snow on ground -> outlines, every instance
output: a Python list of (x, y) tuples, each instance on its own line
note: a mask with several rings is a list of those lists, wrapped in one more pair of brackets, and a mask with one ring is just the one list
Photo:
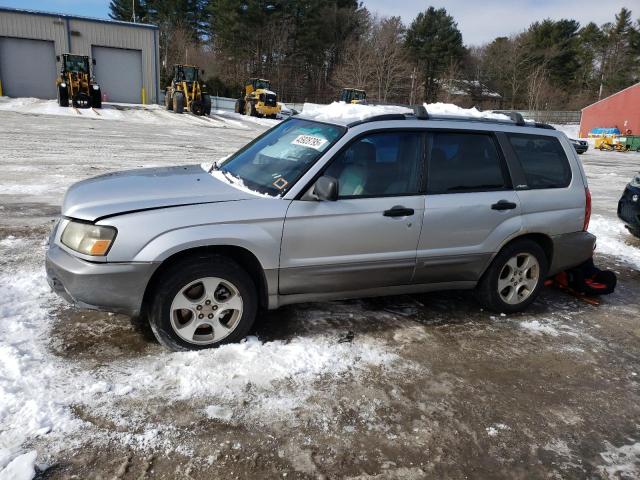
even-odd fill
[[(73, 312), (48, 290), (42, 263), (44, 249), (43, 234), (0, 233), (0, 479), (33, 478), (36, 461), (55, 460), (57, 452), (82, 446), (116, 444), (139, 448), (189, 452), (174, 419), (146, 417), (139, 405), (181, 405), (188, 400), (202, 422), (210, 420), (240, 427), (270, 425), (278, 421), (317, 439), (317, 431), (309, 427), (315, 420), (327, 432), (322, 405), (334, 399), (339, 379), (352, 389), (382, 385), (394, 403), (397, 385), (401, 378), (415, 378), (417, 382), (430, 377), (428, 367), (412, 363), (417, 356), (402, 357), (411, 344), (445, 362), (437, 368), (463, 391), (466, 384), (456, 376), (468, 367), (481, 376), (483, 363), (463, 364), (465, 358), (475, 359), (492, 352), (526, 357), (526, 351), (510, 350), (514, 339), (529, 338), (537, 359), (541, 346), (569, 356), (585, 350), (567, 342), (589, 339), (584, 332), (576, 305), (564, 299), (544, 314), (534, 312), (520, 317), (510, 331), (509, 319), (470, 321), (464, 316), (478, 307), (461, 302), (462, 313), (458, 313), (452, 297), (427, 297), (438, 307), (430, 311), (427, 321), (444, 314), (446, 321), (436, 329), (422, 327), (414, 311), (397, 332), (379, 319), (386, 314), (372, 308), (372, 326), (359, 331), (354, 343), (339, 343), (333, 320), (342, 320), (325, 304), (318, 304), (314, 319), (328, 325), (312, 334), (303, 329), (284, 339), (249, 338), (244, 342), (205, 352), (171, 353), (154, 346), (141, 355), (125, 355), (86, 369), (80, 361), (52, 353), (52, 330), (62, 322), (75, 326), (68, 319)], [(16, 215), (27, 215), (29, 208), (42, 209), (48, 193), (58, 199), (71, 181), (116, 169), (184, 162), (201, 163), (229, 153), (277, 121), (248, 118), (227, 112), (216, 112), (210, 120), (176, 115), (158, 108), (136, 111), (113, 109), (127, 125), (123, 133), (116, 122), (95, 123), (97, 135), (81, 150), (54, 143), (71, 119), (54, 118), (73, 109), (51, 114), (50, 105), (37, 101), (26, 107), (49, 110), (27, 124), (42, 141), (26, 141), (20, 126), (14, 128), (15, 112), (5, 126), (5, 146), (1, 153), (5, 174), (0, 181), (0, 193), (21, 198)], [(615, 217), (615, 204), (632, 170), (637, 170), (634, 156), (610, 152), (591, 152), (581, 157), (593, 188), (595, 213), (590, 230), (598, 236), (598, 252), (640, 270), (640, 252), (635, 241)], [(627, 472), (629, 476), (637, 475), (638, 443), (616, 448), (608, 444), (601, 455), (606, 473)], [(503, 439), (513, 432), (493, 419), (482, 422), (478, 431)], [(436, 413), (439, 400), (463, 412), (465, 406), (439, 388), (427, 411)], [(373, 415), (366, 418), (368, 431), (401, 423), (396, 417), (388, 417), (384, 425)], [(115, 427), (101, 428), (77, 414), (84, 410)], [(375, 412), (376, 402), (366, 397), (353, 410), (365, 417), (367, 405)], [(1, 198), (0, 217), (3, 225), (13, 200)], [(413, 398), (405, 404), (387, 403), (390, 412), (414, 406)], [(344, 318), (352, 318), (359, 304), (346, 304)], [(440, 433), (438, 423), (428, 419), (423, 429)], [(471, 403), (485, 405), (477, 390), (473, 390)], [(491, 342), (483, 345), (479, 339), (486, 330)], [(557, 377), (543, 377), (545, 388)], [(460, 354), (450, 367), (445, 359)], [(411, 442), (419, 436), (412, 424)], [(87, 125), (77, 116), (73, 125)], [(384, 328), (396, 333), (384, 337)], [(305, 417), (295, 415), (306, 407)], [(462, 349), (468, 340), (473, 349)], [(0, 110), (8, 105), (0, 98)], [(86, 155), (97, 151), (95, 159)], [(410, 443), (397, 443), (409, 449)], [(555, 362), (543, 367), (553, 369)]]
[(609, 478), (631, 479), (640, 477), (640, 442), (624, 445), (617, 447), (608, 442), (605, 442), (606, 450), (599, 454), (605, 462), (605, 465), (599, 467), (598, 470)]
[[(167, 426), (140, 423), (140, 434), (114, 433), (105, 436), (96, 431), (88, 433), (92, 427), (72, 414), (72, 408), (81, 407), (121, 425), (131, 425), (138, 420), (135, 411), (119, 402), (125, 395), (128, 400), (171, 402), (183, 400), (201, 401), (209, 406), (201, 412), (203, 417), (228, 419), (236, 423), (294, 422), (292, 412), (310, 396), (320, 393), (314, 385), (319, 379), (349, 376), (356, 382), (362, 381), (373, 367), (391, 372), (399, 358), (382, 343), (371, 339), (354, 344), (338, 342), (334, 336), (297, 337), (287, 341), (264, 342), (252, 336), (242, 343), (227, 345), (214, 350), (182, 353), (171, 353), (163, 350), (148, 356), (114, 362), (92, 373), (52, 355), (48, 347), (49, 336), (55, 318), (51, 310), (63, 308), (63, 302), (51, 292), (46, 282), (44, 269), (39, 260), (45, 251), (43, 241), (6, 237), (0, 241), (0, 258), (22, 263), (19, 269), (4, 268), (0, 274), (0, 376), (0, 459), (4, 458), (0, 478), (14, 478), (12, 473), (34, 461), (31, 453), (23, 457), (22, 446), (40, 440), (49, 444), (47, 455), (54, 455), (57, 450), (79, 443), (82, 436), (90, 434), (98, 442), (117, 441), (129, 446), (143, 448), (167, 448)], [(323, 388), (322, 395), (331, 391)]]
[(640, 250), (637, 246), (633, 244), (636, 240), (628, 231), (622, 222), (615, 218), (606, 218), (601, 215), (595, 215), (591, 217), (589, 231), (597, 236), (597, 243), (596, 252), (612, 256), (617, 260), (630, 265), (640, 271)]

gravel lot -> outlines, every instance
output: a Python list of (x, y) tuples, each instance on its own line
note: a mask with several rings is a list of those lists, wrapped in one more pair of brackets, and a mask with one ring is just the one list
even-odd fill
[[(209, 119), (179, 117), (157, 108), (128, 111), (107, 108), (99, 118), (91, 113), (59, 115), (54, 106), (32, 103), (19, 114), (7, 103), (0, 102), (0, 415), (0, 473), (11, 461), (34, 464), (28, 452), (36, 451), (37, 478), (188, 478), (349, 478), (404, 479), (443, 478), (637, 478), (640, 474), (640, 242), (628, 234), (614, 216), (618, 197), (639, 166), (640, 154), (589, 152), (582, 156), (595, 202), (592, 231), (599, 236), (596, 262), (619, 273), (619, 288), (596, 307), (554, 289), (547, 289), (527, 313), (502, 317), (482, 311), (469, 292), (451, 292), (290, 306), (263, 316), (248, 342), (207, 352), (174, 354), (161, 349), (143, 323), (121, 316), (81, 311), (68, 306), (47, 290), (43, 266), (44, 242), (66, 188), (75, 181), (109, 171), (142, 166), (201, 163), (227, 155), (264, 130), (269, 122), (252, 122), (224, 113)], [(339, 342), (353, 332), (353, 342)]]

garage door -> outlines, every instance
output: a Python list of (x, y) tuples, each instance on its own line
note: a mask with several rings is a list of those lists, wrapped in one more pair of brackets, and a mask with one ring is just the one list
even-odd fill
[(92, 55), (96, 63), (94, 68), (96, 79), (101, 88), (103, 94), (108, 102), (133, 103), (141, 103), (142, 77), (142, 51), (94, 46), (92, 46)]
[(55, 83), (57, 72), (54, 43), (47, 41), (4, 37), (0, 37), (0, 78), (2, 82), (3, 94), (12, 97), (31, 97), (48, 99), (56, 98), (56, 88)]

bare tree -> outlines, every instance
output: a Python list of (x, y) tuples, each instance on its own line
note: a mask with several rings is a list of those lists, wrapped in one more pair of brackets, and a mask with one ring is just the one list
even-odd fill
[(372, 47), (372, 56), (374, 71), (374, 84), (379, 101), (386, 102), (399, 92), (406, 92), (409, 86), (411, 67), (408, 61), (404, 47), (404, 36), (405, 28), (401, 21), (400, 17), (389, 17), (380, 20), (376, 19), (373, 24), (371, 39)]

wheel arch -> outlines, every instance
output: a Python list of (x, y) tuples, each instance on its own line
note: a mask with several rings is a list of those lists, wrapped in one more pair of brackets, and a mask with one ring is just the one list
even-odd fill
[(235, 261), (248, 272), (250, 276), (254, 281), (258, 292), (259, 306), (262, 308), (268, 308), (268, 283), (265, 271), (256, 256), (250, 251), (243, 247), (231, 245), (213, 245), (209, 246), (201, 246), (189, 248), (176, 252), (162, 261), (147, 283), (143, 297), (141, 312), (146, 312), (155, 290), (164, 273), (172, 266), (189, 257), (197, 255), (222, 255)]
[(553, 241), (550, 236), (542, 233), (523, 233), (509, 239), (503, 243), (500, 247), (493, 255), (484, 270), (483, 275), (484, 275), (495, 258), (503, 249), (517, 241), (526, 240), (530, 240), (538, 244), (542, 249), (545, 254), (548, 267), (551, 267), (553, 259), (554, 250), (553, 245)]

